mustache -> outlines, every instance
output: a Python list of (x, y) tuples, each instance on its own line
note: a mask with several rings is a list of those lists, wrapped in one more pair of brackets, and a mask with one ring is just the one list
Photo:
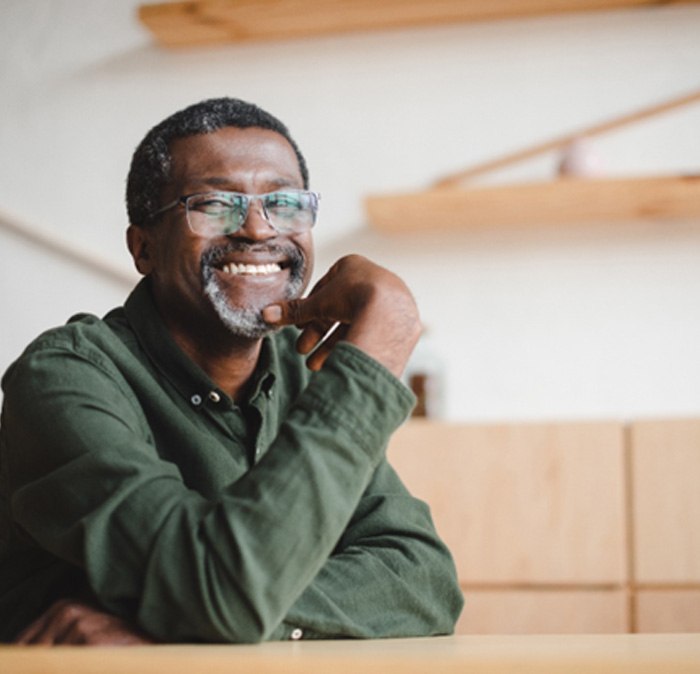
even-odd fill
[(244, 241), (229, 241), (224, 244), (215, 245), (205, 250), (201, 257), (201, 268), (204, 270), (216, 266), (229, 255), (233, 253), (264, 253), (287, 258), (290, 262), (290, 266), (292, 270), (300, 269), (304, 264), (304, 256), (298, 248), (290, 244), (285, 245), (258, 243), (252, 243)]

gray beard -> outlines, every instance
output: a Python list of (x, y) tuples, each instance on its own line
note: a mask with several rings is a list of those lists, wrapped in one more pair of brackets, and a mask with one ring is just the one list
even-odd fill
[[(251, 306), (243, 307), (232, 306), (224, 290), (213, 272), (212, 261), (231, 250), (227, 248), (207, 252), (203, 258), (202, 267), (202, 273), (204, 284), (204, 291), (219, 318), (232, 334), (241, 337), (252, 339), (259, 339), (272, 332), (276, 329), (265, 322), (262, 316), (262, 310), (265, 306), (255, 307)], [(299, 297), (303, 289), (305, 266), (305, 260), (296, 248), (285, 251), (292, 262), (289, 269), (290, 278), (285, 290), (284, 299), (293, 299)], [(248, 244), (236, 244), (239, 250)]]

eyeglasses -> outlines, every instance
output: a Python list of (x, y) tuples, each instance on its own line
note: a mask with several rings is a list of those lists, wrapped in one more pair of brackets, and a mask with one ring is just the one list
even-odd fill
[(183, 196), (155, 211), (154, 217), (180, 205), (184, 205), (188, 225), (193, 232), (200, 235), (210, 237), (233, 234), (241, 228), (245, 222), (253, 200), (260, 203), (262, 215), (269, 224), (279, 233), (299, 233), (307, 231), (315, 225), (320, 194), (311, 191), (295, 189), (289, 189), (257, 195), (225, 191), (217, 191)]

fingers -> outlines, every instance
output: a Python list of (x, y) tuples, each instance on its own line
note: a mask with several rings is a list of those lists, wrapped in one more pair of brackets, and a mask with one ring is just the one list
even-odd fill
[[(51, 605), (51, 607), (23, 630), (15, 639), (15, 643), (25, 645), (38, 645), (40, 644), (49, 645), (57, 642), (59, 624), (56, 620), (56, 616), (63, 608), (65, 604), (63, 599)], [(61, 629), (65, 629), (64, 623), (60, 621)]]
[(307, 367), (313, 371), (319, 371), (331, 353), (336, 343), (344, 338), (348, 329), (347, 325), (340, 324), (336, 324), (334, 328), (319, 345), (307, 360)]
[(15, 643), (26, 645), (54, 645), (58, 644), (93, 645), (103, 644), (120, 645), (154, 643), (135, 627), (120, 618), (78, 601), (67, 599), (63, 599), (56, 602), (16, 637)]
[(262, 316), (265, 321), (272, 326), (279, 327), (287, 325), (294, 325), (301, 327), (319, 318), (319, 316), (315, 315), (313, 303), (309, 298), (304, 299), (296, 299), (285, 301), (265, 307), (262, 311)]
[[(303, 327), (313, 322), (330, 327), (337, 321), (349, 320), (350, 316), (345, 302), (342, 301), (343, 292), (334, 292), (327, 288), (338, 275), (338, 264), (336, 263), (313, 287), (306, 298), (294, 299), (270, 305), (262, 310), (262, 317), (269, 324), (276, 327), (291, 325)], [(320, 328), (314, 330), (320, 333)]]
[(305, 326), (297, 341), (297, 349), (300, 354), (306, 355), (312, 352), (329, 334), (337, 324), (336, 322), (322, 322), (316, 321)]
[(264, 320), (274, 327), (293, 324), (303, 329), (297, 345), (301, 354), (310, 354), (306, 365), (315, 370), (322, 366), (334, 345), (341, 339), (345, 339), (385, 366), (396, 376), (400, 376), (420, 333), (420, 322), (415, 301), (405, 283), (393, 273), (356, 254), (339, 259), (315, 286), (307, 298), (282, 301), (264, 308), (262, 313)]

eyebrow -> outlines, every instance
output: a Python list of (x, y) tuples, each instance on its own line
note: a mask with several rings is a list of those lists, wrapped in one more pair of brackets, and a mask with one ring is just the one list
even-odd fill
[[(219, 187), (230, 188), (231, 185), (235, 183), (231, 178), (215, 176), (188, 180), (188, 184), (209, 185), (213, 187)], [(290, 178), (280, 177), (270, 179), (267, 183), (274, 187), (296, 187), (296, 181)], [(239, 190), (231, 190), (235, 192)]]

